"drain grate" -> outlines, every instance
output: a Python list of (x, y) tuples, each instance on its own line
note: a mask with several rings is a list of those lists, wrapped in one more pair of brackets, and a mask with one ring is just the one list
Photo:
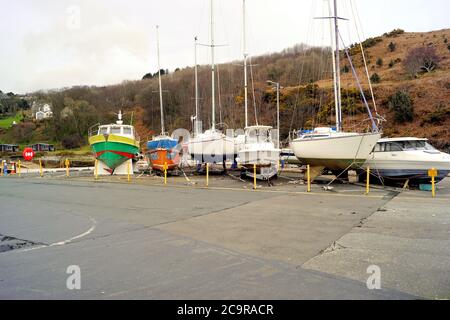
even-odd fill
[(13, 237), (0, 234), (0, 253), (6, 252), (14, 250), (26, 248), (31, 247), (38, 245), (43, 245), (42, 243), (38, 243), (28, 240), (20, 239)]

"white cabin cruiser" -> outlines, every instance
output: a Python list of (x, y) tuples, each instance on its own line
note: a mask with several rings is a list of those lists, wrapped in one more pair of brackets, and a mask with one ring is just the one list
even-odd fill
[(403, 182), (407, 180), (413, 185), (423, 183), (430, 183), (430, 178), (428, 175), (428, 170), (435, 168), (438, 172), (438, 176), (434, 179), (438, 182), (445, 178), (450, 172), (450, 155), (439, 151), (430, 144), (427, 139), (407, 137), (401, 138), (388, 138), (380, 139), (364, 165), (364, 168), (370, 167), (372, 173), (389, 182)]
[(243, 0), (243, 33), (244, 87), (245, 130), (243, 135), (238, 135), (235, 139), (235, 149), (237, 156), (236, 161), (243, 169), (243, 174), (252, 178), (254, 177), (256, 168), (256, 178), (260, 180), (268, 180), (277, 175), (281, 150), (275, 147), (275, 144), (272, 138), (272, 127), (258, 124), (256, 113), (256, 102), (255, 105), (255, 118), (256, 126), (248, 126), (248, 90), (247, 61), (248, 55), (246, 51), (246, 7), (245, 0)]

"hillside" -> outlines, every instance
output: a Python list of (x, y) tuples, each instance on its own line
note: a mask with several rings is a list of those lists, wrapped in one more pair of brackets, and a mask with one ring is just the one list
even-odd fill
[[(386, 136), (411, 136), (427, 137), (440, 149), (450, 149), (450, 49), (449, 45), (450, 29), (425, 33), (409, 33), (395, 32), (363, 41), (371, 75), (378, 74), (380, 82), (373, 85), (379, 112), (387, 121), (382, 125)], [(54, 118), (38, 123), (29, 120), (13, 128), (0, 132), (0, 141), (24, 144), (38, 139), (58, 142), (68, 148), (86, 144), (87, 130), (92, 124), (113, 121), (116, 113), (119, 109), (125, 110), (127, 120), (133, 119), (143, 141), (159, 130), (159, 98), (155, 92), (158, 87), (157, 78), (138, 81), (127, 81), (113, 86), (99, 87), (76, 87), (47, 92), (35, 92), (29, 99), (52, 102)], [(320, 125), (333, 124), (334, 101), (332, 88), (331, 53), (328, 48), (314, 48), (303, 45), (298, 45), (282, 52), (253, 57), (251, 62), (254, 66), (249, 72), (249, 78), (253, 78), (255, 97), (249, 96), (250, 122), (254, 122), (254, 100), (259, 122), (272, 125), (276, 124), (276, 94), (265, 82), (269, 79), (280, 82), (284, 88), (281, 93), (281, 113), (282, 135), (286, 139), (292, 130)], [(166, 128), (171, 131), (177, 128), (191, 129), (190, 117), (194, 114), (194, 67), (188, 67), (163, 76), (164, 97)], [(243, 72), (240, 60), (218, 66), (218, 98), (216, 119), (220, 119), (230, 128), (242, 128), (244, 120), (243, 111)], [(341, 62), (342, 72), (342, 91), (345, 128), (363, 130), (367, 128), (366, 115), (359, 93), (348, 66), (348, 61), (343, 57)], [(404, 63), (409, 50), (420, 47), (434, 47), (440, 59), (438, 67), (432, 72), (412, 77), (405, 70)], [(210, 113), (210, 66), (199, 66), (200, 115), (205, 127), (209, 125)], [(411, 98), (414, 109), (412, 119), (401, 124), (396, 120), (395, 113), (389, 106), (389, 98), (398, 91), (404, 92)], [(368, 83), (365, 76), (359, 46), (352, 46), (351, 51), (353, 60), (367, 96), (369, 97)], [(252, 92), (252, 80), (248, 91)]]
[[(382, 36), (380, 41), (374, 46), (366, 49), (365, 53), (367, 58), (371, 75), (376, 72), (382, 80), (379, 84), (374, 84), (375, 97), (380, 108), (380, 113), (388, 120), (384, 125), (384, 134), (388, 136), (411, 136), (426, 137), (430, 139), (438, 146), (442, 148), (450, 148), (450, 49), (448, 41), (450, 37), (450, 29), (424, 33), (405, 33), (392, 37)], [(442, 59), (437, 69), (431, 73), (421, 75), (413, 80), (404, 69), (403, 62), (410, 49), (422, 46), (430, 46), (436, 48), (437, 53)], [(403, 90), (409, 93), (413, 101), (414, 107), (414, 120), (410, 123), (399, 124), (394, 120), (394, 116), (388, 106), (388, 98), (399, 90)], [(356, 86), (349, 73), (342, 76), (343, 88)], [(357, 64), (359, 77), (364, 78), (361, 54), (357, 54), (353, 59)], [(395, 44), (396, 48), (392, 53), (388, 47), (391, 42)], [(318, 84), (324, 86), (331, 85), (331, 81), (322, 81)], [(379, 66), (376, 62), (380, 57), (383, 61), (383, 65)], [(342, 64), (349, 64), (344, 59)]]

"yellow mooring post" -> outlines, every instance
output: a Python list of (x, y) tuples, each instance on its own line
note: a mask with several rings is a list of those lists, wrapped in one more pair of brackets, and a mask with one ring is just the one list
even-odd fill
[(209, 165), (210, 164), (206, 163), (206, 187), (210, 186), (209, 185)]
[(432, 180), (432, 196), (434, 199), (436, 195), (435, 194), (435, 178), (433, 175)]
[(164, 184), (167, 185), (167, 172), (168, 166), (166, 161), (164, 164)]
[(42, 162), (42, 158), (39, 159), (40, 171), (40, 177), (43, 177), (43, 171)]
[(98, 178), (98, 159), (96, 159), (95, 162), (95, 168), (94, 172), (95, 180), (99, 179)]
[(256, 190), (257, 188), (256, 173), (256, 164), (254, 164), (253, 171), (254, 176), (253, 179), (253, 186), (254, 184), (253, 189)]
[(21, 176), (21, 162), (19, 159), (18, 164), (18, 173), (20, 179)]
[(310, 169), (310, 165), (307, 165), (307, 191), (308, 193), (311, 192), (311, 178)]
[(70, 166), (70, 162), (68, 158), (67, 157), (65, 161), (66, 171), (66, 177), (69, 177), (70, 176), (70, 172), (69, 168)]
[(431, 177), (432, 189), (432, 196), (434, 199), (436, 195), (435, 192), (435, 177), (438, 176), (438, 171), (434, 168), (433, 168), (428, 171), (429, 178), (430, 177)]
[(370, 191), (370, 167), (367, 167), (367, 171), (366, 184), (366, 195), (368, 195)]

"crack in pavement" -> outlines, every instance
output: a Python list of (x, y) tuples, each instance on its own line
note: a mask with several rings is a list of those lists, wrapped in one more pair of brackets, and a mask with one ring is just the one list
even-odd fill
[(340, 238), (341, 239), (348, 234), (353, 230), (357, 228), (363, 228), (367, 220), (375, 214), (379, 212), (383, 212), (388, 211), (384, 208), (387, 205), (398, 196), (402, 193), (391, 191), (383, 197), (383, 200), (387, 200), (383, 205), (379, 207), (374, 211), (365, 217), (361, 218), (359, 222), (351, 227), (348, 231), (330, 245), (324, 249), (320, 250), (318, 254), (304, 262), (300, 267), (302, 267), (308, 263), (312, 260), (324, 255), (340, 250), (349, 249), (339, 243)]
[(0, 234), (0, 253), (21, 249), (38, 246), (47, 246), (49, 245), (41, 242), (35, 242), (31, 240), (22, 239), (11, 236)]

